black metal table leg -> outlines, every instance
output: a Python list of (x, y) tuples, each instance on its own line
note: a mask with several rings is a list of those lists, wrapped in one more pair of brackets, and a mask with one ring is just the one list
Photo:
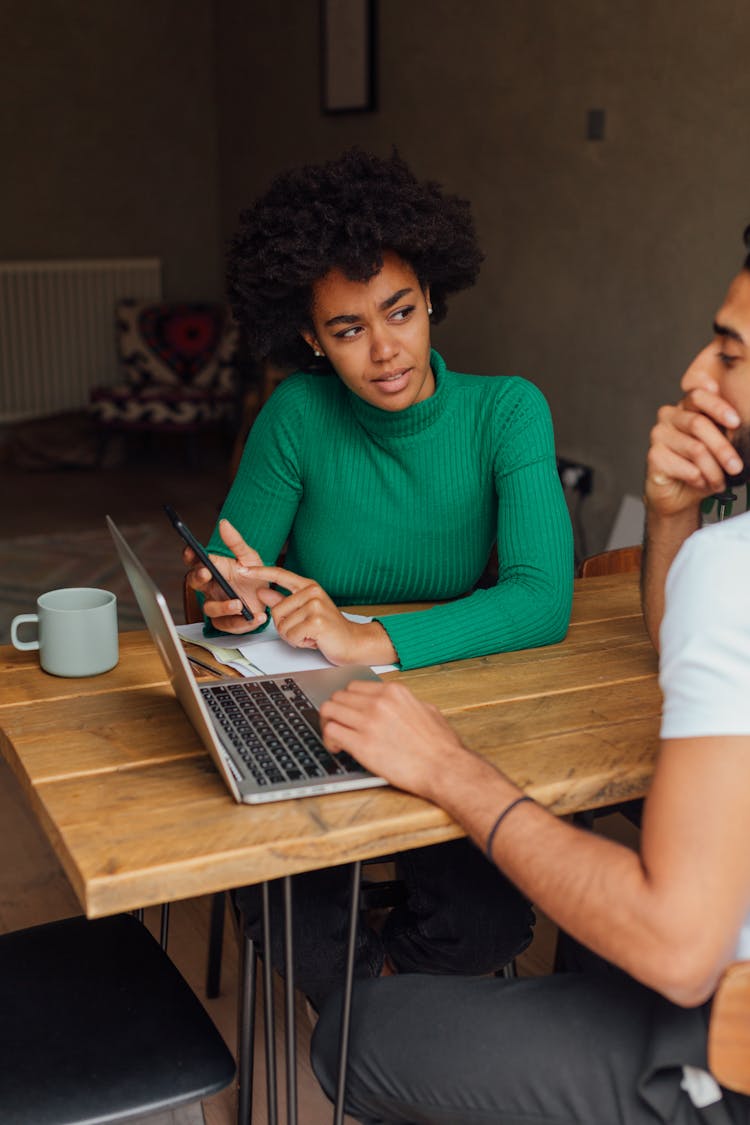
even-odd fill
[(255, 993), (257, 956), (254, 941), (245, 935), (243, 928), (242, 941), (241, 972), (241, 987), (238, 1026), (238, 1106), (237, 1119), (238, 1125), (252, 1125), (252, 1111), (255, 1027)]
[(164, 903), (161, 908), (160, 941), (161, 948), (166, 952), (167, 951), (169, 922), (169, 903)]
[(297, 1085), (296, 1062), (296, 1030), (294, 984), (292, 878), (286, 875), (283, 882), (284, 921), (285, 999), (285, 1040), (287, 1107), (287, 1125), (297, 1125)]
[(278, 1125), (274, 1021), (270, 903), (269, 886), (265, 881), (262, 886), (263, 964), (264, 999), (264, 1019), (268, 1121), (268, 1125)]
[(356, 861), (352, 866), (350, 890), (350, 915), (344, 991), (341, 1016), (340, 1045), (336, 1098), (334, 1110), (334, 1125), (343, 1125), (344, 1109), (350, 1026), (354, 963), (355, 958), (361, 879), (361, 861)]
[(218, 997), (220, 989), (221, 967), (225, 913), (225, 892), (217, 892), (212, 895), (206, 982), (206, 996), (212, 999)]

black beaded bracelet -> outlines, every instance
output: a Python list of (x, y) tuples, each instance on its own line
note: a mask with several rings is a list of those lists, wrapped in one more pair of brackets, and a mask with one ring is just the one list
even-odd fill
[(499, 815), (490, 830), (485, 848), (485, 855), (490, 862), (493, 862), (492, 847), (496, 833), (499, 827), (508, 814), (516, 807), (523, 802), (533, 802), (534, 799), (528, 795), (521, 795), (512, 801)]

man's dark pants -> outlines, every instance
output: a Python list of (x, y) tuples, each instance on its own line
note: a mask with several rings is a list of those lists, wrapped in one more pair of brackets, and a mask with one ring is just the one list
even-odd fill
[[(355, 988), (347, 1092), (347, 1112), (370, 1125), (393, 1123), (446, 1125), (692, 1125), (750, 1125), (750, 1098), (726, 1093), (723, 1101), (708, 1111), (697, 1111), (680, 1085), (683, 1063), (705, 1068), (708, 1007), (681, 1009), (620, 973), (564, 973), (524, 980), (414, 975), (358, 983)], [(323, 1008), (312, 1045), (313, 1067), (330, 1098), (335, 1089), (340, 1003), (336, 996)]]

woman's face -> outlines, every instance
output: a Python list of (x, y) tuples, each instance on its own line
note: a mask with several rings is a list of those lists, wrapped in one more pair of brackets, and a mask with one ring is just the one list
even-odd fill
[(391, 251), (384, 253), (382, 270), (366, 282), (351, 281), (338, 269), (332, 270), (313, 285), (312, 317), (314, 332), (303, 331), (307, 344), (326, 355), (340, 378), (352, 392), (371, 404), (388, 411), (400, 411), (431, 396), (436, 388), (430, 365), (429, 289), (423, 290), (412, 268)]

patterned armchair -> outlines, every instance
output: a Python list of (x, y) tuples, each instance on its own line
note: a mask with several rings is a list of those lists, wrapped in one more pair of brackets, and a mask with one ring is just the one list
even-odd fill
[(189, 433), (205, 427), (232, 420), (237, 408), (237, 368), (238, 330), (224, 304), (202, 302), (141, 302), (126, 298), (116, 305), (116, 348), (123, 380), (114, 385), (94, 387), (90, 393), (90, 412), (105, 430), (157, 430)]

